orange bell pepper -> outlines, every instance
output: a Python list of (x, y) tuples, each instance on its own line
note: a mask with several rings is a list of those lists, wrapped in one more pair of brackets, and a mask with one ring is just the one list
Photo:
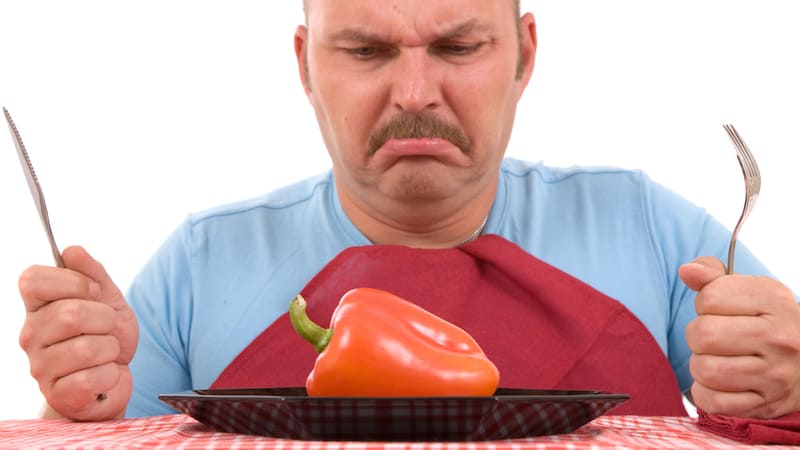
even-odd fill
[(494, 393), (499, 383), (499, 372), (472, 337), (462, 329), (416, 305), (389, 292), (370, 288), (358, 288), (345, 293), (331, 317), (331, 328), (325, 329), (314, 323), (306, 316), (306, 301), (299, 295), (290, 303), (289, 314), (295, 330), (305, 339), (314, 345), (319, 354), (306, 382), (308, 396), (410, 397), (415, 396), (488, 396)]

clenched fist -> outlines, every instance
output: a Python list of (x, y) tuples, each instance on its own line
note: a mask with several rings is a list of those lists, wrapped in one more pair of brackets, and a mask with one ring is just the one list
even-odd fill
[(134, 313), (101, 264), (92, 258), (82, 247), (68, 247), (62, 254), (66, 268), (33, 266), (24, 271), (19, 278), (19, 288), (27, 313), (20, 335), (20, 344), (29, 359), (31, 372), (47, 402), (46, 417), (65, 417), (77, 420), (102, 420), (122, 417), (132, 392), (132, 381), (128, 365), (134, 355), (138, 338), (138, 324)]
[(800, 409), (800, 307), (788, 287), (771, 278), (745, 275), (726, 275), (723, 263), (716, 258), (702, 257), (680, 268), (679, 275), (688, 287), (696, 291), (695, 307), (698, 317), (689, 324), (686, 331), (687, 342), (693, 353), (690, 363), (690, 370), (695, 380), (691, 392), (696, 405), (708, 413), (743, 417), (774, 418)]

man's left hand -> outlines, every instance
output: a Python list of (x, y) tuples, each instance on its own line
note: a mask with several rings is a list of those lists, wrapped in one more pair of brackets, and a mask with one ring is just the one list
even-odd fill
[(690, 370), (695, 380), (691, 392), (695, 405), (708, 413), (743, 417), (774, 418), (800, 409), (800, 307), (788, 287), (773, 279), (766, 277), (733, 274), (725, 276), (725, 265), (714, 257), (702, 257), (680, 267), (679, 275), (686, 285), (697, 292), (694, 306), (698, 315), (686, 328), (686, 340), (693, 354), (690, 361)]

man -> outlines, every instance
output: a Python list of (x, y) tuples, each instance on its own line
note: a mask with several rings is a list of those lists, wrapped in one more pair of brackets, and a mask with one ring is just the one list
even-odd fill
[[(99, 263), (77, 246), (63, 251), (67, 269), (32, 267), (22, 274), (19, 287), (28, 312), (20, 340), (48, 404), (45, 416), (92, 420), (170, 412), (155, 396), (159, 394), (232, 383), (226, 376), (265, 328), (280, 321), (290, 299), (348, 249), (372, 247), (392, 251), (449, 249), (467, 247), (492, 234), (521, 249), (621, 303), (646, 326), (681, 390), (689, 390), (696, 404), (708, 412), (770, 418), (800, 409), (800, 309), (788, 288), (768, 276), (767, 270), (743, 247), (737, 254), (737, 270), (746, 275), (726, 275), (721, 260), (730, 233), (694, 206), (636, 172), (594, 169), (563, 171), (504, 158), (518, 102), (533, 72), (537, 41), (533, 15), (520, 16), (518, 2), (475, 0), (450, 1), (310, 0), (305, 3), (307, 23), (296, 31), (295, 42), (299, 73), (333, 164), (332, 173), (313, 177), (265, 196), (192, 216), (166, 241), (124, 296)], [(288, 362), (274, 358), (271, 368), (279, 373)]]

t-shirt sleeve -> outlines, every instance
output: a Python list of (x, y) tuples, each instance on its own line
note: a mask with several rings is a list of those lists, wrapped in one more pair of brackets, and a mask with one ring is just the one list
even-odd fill
[(185, 350), (191, 318), (193, 296), (191, 262), (191, 226), (187, 219), (162, 245), (146, 264), (134, 280), (127, 294), (127, 298), (138, 318), (140, 333), (138, 347), (130, 366), (133, 378), (133, 394), (126, 411), (126, 417), (136, 417), (169, 414), (177, 412), (158, 399), (158, 395), (178, 392), (191, 389), (191, 376)]

